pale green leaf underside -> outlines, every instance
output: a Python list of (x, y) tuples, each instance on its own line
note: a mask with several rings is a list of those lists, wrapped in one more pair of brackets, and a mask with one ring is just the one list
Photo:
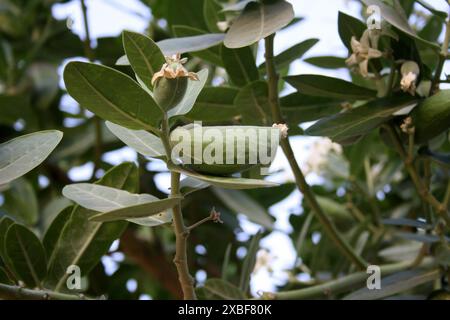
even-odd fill
[(106, 125), (111, 132), (118, 138), (127, 145), (135, 150), (139, 153), (145, 156), (152, 157), (156, 157), (164, 155), (165, 153), (164, 147), (159, 137), (156, 136), (144, 130), (134, 130), (126, 128), (108, 121), (106, 121)]
[(208, 34), (193, 36), (176, 38), (168, 39), (157, 42), (157, 44), (166, 56), (172, 55), (178, 53), (182, 54), (184, 53), (201, 51), (215, 46), (221, 43), (224, 39), (225, 35), (221, 33), (211, 33)]
[(1, 144), (0, 145), (0, 185), (5, 184), (25, 174), (37, 166), (49, 156), (49, 155), (59, 143), (63, 136), (62, 132), (55, 130), (48, 130), (25, 135), (16, 138)]
[(270, 181), (255, 179), (251, 179), (235, 177), (210, 176), (191, 171), (186, 169), (179, 166), (169, 165), (167, 167), (171, 170), (181, 173), (185, 175), (208, 183), (215, 186), (220, 187), (227, 189), (250, 189), (277, 186), (278, 184)]
[[(166, 221), (170, 215), (162, 211), (172, 207), (180, 200), (178, 199), (170, 199), (159, 200), (154, 196), (147, 194), (133, 194), (124, 190), (98, 185), (86, 183), (67, 185), (63, 190), (63, 195), (84, 207), (91, 210), (103, 212), (90, 218), (94, 221), (112, 221), (125, 219), (131, 222), (142, 224), (152, 223), (153, 224), (159, 221)], [(149, 217), (149, 216), (161, 214), (159, 217)], [(145, 218), (152, 218), (147, 221)], [(139, 219), (134, 221), (135, 217)]]

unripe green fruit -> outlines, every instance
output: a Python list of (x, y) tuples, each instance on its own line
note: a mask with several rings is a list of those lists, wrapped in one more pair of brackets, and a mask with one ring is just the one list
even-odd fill
[(415, 128), (415, 143), (420, 144), (425, 143), (450, 128), (450, 90), (443, 90), (435, 95), (426, 99), (415, 108), (413, 110), (410, 115), (413, 120), (413, 124)]
[(164, 110), (168, 110), (176, 106), (183, 98), (186, 92), (187, 87), (188, 83), (188, 77), (184, 77), (170, 78), (161, 77), (155, 82), (154, 89), (154, 98), (160, 107)]
[[(226, 176), (246, 170), (259, 165), (268, 166), (273, 159), (280, 139), (280, 132), (279, 128), (250, 126), (225, 126), (203, 127), (188, 125), (174, 130), (171, 134), (171, 141), (172, 147), (183, 141), (184, 137), (181, 130), (183, 130), (190, 138), (187, 144), (190, 148), (190, 153), (182, 154), (191, 161), (183, 165), (187, 168), (202, 173), (212, 175)], [(213, 152), (209, 153), (212, 147), (214, 139), (203, 133), (209, 133), (216, 137), (216, 133), (223, 138), (216, 144), (221, 148), (215, 148)], [(214, 158), (222, 159), (222, 163), (206, 162), (204, 156), (207, 149), (206, 155), (212, 154)], [(269, 159), (268, 163), (261, 163), (260, 152)], [(228, 139), (229, 142), (233, 141), (227, 149), (227, 135), (232, 138)], [(245, 161), (238, 162), (238, 155)], [(195, 147), (200, 151), (199, 155), (195, 153)], [(203, 163), (195, 163), (196, 157)], [(249, 134), (255, 131), (255, 135)], [(257, 161), (250, 161), (250, 157), (252, 159)]]

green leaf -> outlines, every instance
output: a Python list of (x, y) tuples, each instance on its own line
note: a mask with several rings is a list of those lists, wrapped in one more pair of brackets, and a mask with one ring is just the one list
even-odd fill
[(228, 282), (221, 279), (208, 279), (203, 286), (196, 288), (197, 293), (200, 299), (205, 300), (242, 300), (247, 299), (246, 294), (238, 288), (232, 284)]
[(346, 68), (345, 58), (338, 57), (332, 56), (321, 56), (317, 57), (313, 57), (305, 59), (304, 61), (315, 66), (322, 68), (329, 69), (333, 69)]
[[(398, 238), (410, 240), (429, 244), (436, 243), (440, 241), (440, 237), (436, 235), (424, 234), (419, 233), (403, 232), (397, 232), (393, 234)], [(446, 236), (447, 240), (449, 240), (448, 236), (447, 238)]]
[(46, 252), (48, 258), (52, 255), (54, 249), (60, 235), (60, 233), (64, 226), (69, 220), (73, 211), (74, 207), (70, 206), (65, 208), (60, 212), (58, 214), (53, 220), (46, 231), (43, 238), (42, 242)]
[(193, 36), (182, 37), (166, 39), (161, 41), (157, 43), (165, 55), (172, 55), (177, 53), (181, 53), (196, 52), (205, 50), (218, 45), (223, 42), (225, 35), (222, 33), (212, 33), (210, 34), (205, 34)]
[(154, 200), (150, 202), (138, 205), (123, 208), (95, 215), (90, 219), (93, 221), (99, 221), (104, 222), (122, 220), (126, 220), (144, 226), (150, 227), (168, 223), (172, 220), (172, 214), (171, 209), (181, 201), (182, 197), (172, 197), (160, 200)]
[[(93, 221), (103, 221), (126, 220), (140, 224), (145, 225), (146, 219), (141, 218), (152, 218), (153, 215), (159, 214), (163, 217), (164, 210), (171, 208), (180, 201), (180, 198), (172, 198), (161, 200), (149, 194), (134, 194), (124, 190), (88, 183), (76, 183), (64, 187), (63, 191), (63, 195), (81, 206), (91, 210), (102, 212), (102, 214), (97, 214), (89, 218)], [(154, 219), (147, 219), (153, 225)], [(133, 218), (140, 218), (136, 220)]]
[[(308, 39), (301, 42), (287, 49), (274, 57), (274, 62), (277, 69), (279, 70), (289, 66), (293, 61), (299, 59), (316, 44), (319, 42), (319, 39), (312, 38), (314, 39)], [(265, 70), (266, 66), (265, 61), (257, 68), (261, 71)]]
[(439, 269), (434, 269), (432, 270), (411, 270), (399, 272), (381, 279), (381, 289), (377, 290), (370, 290), (366, 287), (360, 289), (343, 298), (345, 300), (371, 300), (380, 299), (391, 296), (395, 294), (403, 292), (428, 282), (430, 282), (440, 277), (441, 273)]
[(168, 166), (169, 170), (172, 170), (181, 173), (185, 175), (208, 183), (215, 186), (224, 188), (229, 189), (248, 189), (268, 187), (272, 186), (276, 186), (279, 184), (265, 180), (251, 179), (232, 177), (210, 176), (185, 169), (179, 166), (169, 165)]
[(2, 207), (7, 213), (11, 217), (20, 222), (31, 226), (37, 223), (39, 216), (39, 210), (38, 203), (35, 191), (32, 185), (26, 180), (21, 178), (10, 183), (10, 187), (4, 194), (4, 203)]
[(6, 263), (18, 279), (22, 280), (30, 288), (39, 287), (47, 272), (47, 262), (44, 248), (35, 234), (22, 225), (17, 224), (13, 224), (7, 230), (5, 238), (5, 243)]
[(217, 25), (218, 22), (227, 20), (223, 12), (221, 12), (221, 8), (222, 8), (220, 4), (214, 0), (204, 0), (203, 7), (203, 14), (205, 21), (206, 25), (207, 25), (210, 32), (219, 32), (221, 31)]
[[(199, 51), (189, 51), (190, 54), (199, 58), (210, 62), (218, 66), (223, 66), (223, 64), (220, 55), (220, 43), (223, 43), (224, 34), (215, 34), (211, 35), (203, 30), (194, 28), (189, 26), (180, 25), (176, 25), (172, 27), (174, 33), (178, 38), (182, 38), (202, 36), (208, 36), (203, 40), (209, 40), (204, 43), (196, 43), (197, 48), (203, 47), (207, 46), (208, 47)], [(216, 45), (210, 46), (213, 42), (210, 41), (217, 41), (221, 36), (222, 40)], [(198, 40), (197, 38), (193, 40)]]
[(376, 95), (376, 91), (363, 87), (354, 84), (341, 79), (319, 75), (305, 74), (304, 75), (288, 76), (284, 78), (286, 81), (300, 92), (307, 95), (315, 96), (351, 100), (362, 100), (375, 97)]
[(224, 4), (223, 7), (222, 12), (243, 11), (241, 10), (244, 10), (248, 3), (249, 4), (251, 2), (257, 2), (257, 0), (242, 0), (235, 3), (229, 4)]
[[(163, 211), (171, 208), (179, 202), (181, 198), (176, 197), (160, 200), (153, 196), (148, 194), (133, 194), (126, 191), (110, 187), (86, 183), (79, 183), (66, 186), (63, 190), (63, 195), (80, 205), (91, 210), (103, 212), (90, 217), (91, 221), (104, 221), (126, 220), (143, 225), (147, 225), (145, 220), (150, 220), (150, 224), (154, 225), (154, 218), (165, 221), (164, 217), (167, 216)], [(153, 218), (151, 219), (142, 219), (144, 218)], [(150, 216), (156, 215), (155, 218)], [(159, 218), (157, 214), (161, 214)]]
[(182, 100), (174, 107), (168, 111), (168, 116), (171, 117), (183, 115), (189, 112), (193, 107), (198, 96), (202, 90), (208, 78), (208, 69), (203, 69), (197, 73), (199, 80), (194, 80), (188, 79), (188, 83), (185, 94)]
[(153, 40), (146, 36), (138, 33), (128, 31), (124, 31), (122, 35), (124, 49), (129, 62), (134, 71), (149, 89), (152, 87), (151, 81), (154, 73), (158, 72), (165, 62), (164, 56), (160, 49)]
[(351, 38), (354, 37), (359, 40), (360, 38), (367, 27), (363, 22), (358, 19), (339, 11), (338, 18), (338, 30), (341, 40), (350, 52), (351, 50)]
[(14, 225), (14, 221), (8, 217), (5, 216), (0, 219), (0, 258), (1, 256), (4, 260), (6, 256), (5, 251), (5, 236), (8, 229), (13, 223)]
[(245, 190), (245, 193), (256, 201), (265, 208), (268, 208), (277, 203), (282, 201), (286, 198), (296, 189), (296, 184), (287, 182), (279, 186), (269, 188), (250, 190)]
[(240, 111), (242, 116), (242, 123), (246, 125), (263, 125), (267, 126), (272, 124), (272, 117), (268, 97), (268, 87), (266, 81), (257, 81), (249, 84), (240, 90), (236, 97), (234, 102), (236, 109)]
[(415, 142), (421, 144), (426, 142), (449, 129), (450, 117), (450, 90), (443, 90), (430, 97), (423, 100), (410, 114), (412, 118), (415, 129)]
[(205, 87), (200, 93), (191, 111), (185, 115), (187, 118), (195, 121), (201, 121), (210, 123), (231, 121), (232, 119), (240, 114), (234, 104), (234, 100), (239, 91), (235, 88), (227, 87)]
[(361, 0), (367, 6), (374, 5), (379, 7), (381, 12), (381, 16), (388, 22), (395, 27), (410, 37), (421, 42), (422, 43), (429, 46), (434, 49), (439, 50), (439, 46), (436, 44), (428, 41), (419, 37), (414, 30), (409, 24), (405, 12), (398, 12), (399, 8), (395, 8), (379, 0)]
[(292, 126), (304, 122), (313, 121), (329, 115), (335, 114), (342, 110), (341, 105), (344, 101), (331, 98), (309, 96), (296, 92), (280, 98), (281, 109), (284, 116)]
[(221, 50), (221, 55), (224, 66), (228, 74), (230, 79), (234, 85), (239, 86), (243, 86), (252, 82), (253, 81), (258, 80), (259, 76), (258, 69), (257, 69), (254, 56), (250, 47), (246, 47), (237, 49), (230, 49), (222, 45)]
[(165, 150), (160, 138), (144, 130), (134, 130), (123, 127), (108, 121), (107, 120), (106, 125), (111, 132), (123, 142), (127, 145), (132, 148), (139, 153), (145, 156), (152, 157), (157, 157), (165, 155)]
[(63, 133), (56, 130), (47, 130), (25, 135), (16, 138), (1, 144), (0, 145), (0, 185), (5, 184), (25, 174), (37, 166), (46, 159), (62, 139)]
[[(90, 221), (89, 218), (97, 213), (79, 206), (75, 206), (68, 220), (62, 227), (58, 238), (54, 240), (55, 244), (51, 255), (49, 258), (49, 272), (46, 281), (46, 286), (58, 290), (63, 290), (67, 278), (66, 269), (71, 265), (78, 265), (82, 271), (82, 275), (87, 275), (100, 260), (103, 255), (107, 252), (113, 241), (119, 238), (127, 225), (125, 221), (121, 222), (101, 223)], [(138, 171), (136, 166), (132, 163), (123, 163), (107, 171), (103, 178), (97, 182), (98, 184), (111, 187), (123, 189), (129, 192), (136, 192), (138, 185)]]
[(349, 110), (320, 120), (305, 131), (306, 134), (316, 136), (327, 136), (336, 140), (341, 140), (359, 135), (363, 135), (368, 133), (393, 117), (392, 114), (401, 109), (407, 106), (415, 103), (414, 98), (407, 96), (399, 96), (401, 97), (384, 98), (376, 99), (361, 106)]
[(262, 232), (257, 232), (252, 238), (249, 246), (248, 251), (244, 260), (240, 279), (240, 283), (239, 287), (243, 292), (247, 292), (251, 278), (251, 275), (254, 269), (256, 263), (257, 255), (260, 246), (259, 244), (262, 237)]
[(272, 3), (265, 4), (257, 2), (250, 2), (238, 18), (234, 20), (225, 37), (224, 44), (229, 48), (239, 48), (248, 46), (268, 36), (287, 25), (294, 17), (294, 13), (292, 5), (285, 1), (280, 0)]
[(325, 214), (335, 219), (347, 219), (347, 220), (352, 218), (351, 214), (349, 212), (343, 204), (337, 202), (332, 199), (326, 197), (320, 196), (316, 196), (317, 201), (322, 209), (324, 210)]
[(249, 220), (267, 228), (272, 230), (274, 221), (265, 208), (258, 203), (242, 191), (238, 190), (230, 190), (213, 187), (212, 190), (217, 197), (222, 200), (227, 207), (231, 210), (237, 214), (244, 214)]
[(163, 112), (149, 94), (143, 89), (132, 79), (126, 75), (113, 69), (108, 67), (90, 63), (78, 62), (69, 62), (65, 68), (64, 73), (64, 79), (68, 93), (84, 107), (88, 109), (100, 117), (104, 119), (132, 129), (139, 129), (156, 130), (163, 116)]
[(191, 193), (208, 187), (210, 186), (210, 184), (206, 182), (196, 179), (192, 177), (186, 177), (180, 181), (180, 190), (184, 197)]

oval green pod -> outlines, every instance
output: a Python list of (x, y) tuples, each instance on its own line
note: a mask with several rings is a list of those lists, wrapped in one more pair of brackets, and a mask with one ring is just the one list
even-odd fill
[(415, 143), (420, 144), (425, 143), (450, 128), (450, 90), (443, 90), (434, 95), (424, 100), (415, 108), (413, 110), (410, 115), (412, 118), (415, 129)]
[(183, 165), (187, 168), (205, 174), (224, 176), (240, 172), (259, 165), (269, 166), (275, 156), (276, 150), (278, 146), (280, 137), (280, 132), (279, 128), (251, 126), (219, 126), (203, 127), (196, 125), (188, 125), (175, 129), (171, 134), (171, 143), (173, 150), (172, 157), (178, 158), (182, 159)]
[(168, 78), (163, 77), (158, 79), (157, 79), (154, 85), (154, 99), (163, 110), (168, 110), (176, 106), (183, 98), (186, 92), (187, 87), (188, 83), (188, 77)]

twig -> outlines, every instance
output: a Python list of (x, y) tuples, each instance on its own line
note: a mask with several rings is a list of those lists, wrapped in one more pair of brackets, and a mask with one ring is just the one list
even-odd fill
[(216, 223), (223, 223), (223, 222), (220, 218), (220, 213), (218, 212), (213, 208), (209, 216), (195, 223), (188, 227), (186, 227), (186, 232), (189, 234), (193, 229), (199, 226), (204, 223), (209, 222), (207, 221), (212, 221)]
[(51, 291), (43, 290), (36, 290), (24, 288), (20, 286), (16, 286), (3, 284), (0, 283), (0, 299), (13, 299), (36, 300), (92, 300), (81, 294), (68, 294)]
[[(299, 166), (295, 158), (294, 153), (290, 144), (288, 138), (283, 138), (280, 143), (283, 151), (289, 163), (294, 175), (297, 186), (303, 194), (305, 199), (310, 207), (316, 215), (323, 227), (324, 231), (345, 257), (360, 269), (365, 269), (367, 264), (353, 249), (340, 234), (332, 222), (322, 210), (309, 186), (306, 181), (304, 175)], [(279, 103), (278, 90), (278, 75), (275, 68), (273, 52), (274, 34), (265, 38), (265, 54), (268, 83), (268, 88), (269, 102), (271, 109), (273, 121), (277, 123), (284, 123)]]

